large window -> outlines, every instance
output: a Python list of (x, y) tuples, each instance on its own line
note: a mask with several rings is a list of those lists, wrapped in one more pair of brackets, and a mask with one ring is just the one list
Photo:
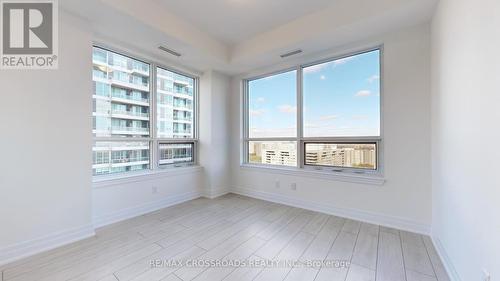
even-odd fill
[(257, 78), (245, 80), (244, 156), (244, 163), (263, 165), (292, 166), (315, 169), (329, 169), (334, 171), (380, 172), (379, 148), (381, 143), (381, 135), (380, 106), (381, 52), (379, 48), (314, 64), (298, 66), (294, 70)]
[[(196, 138), (195, 125), (196, 109), (195, 105), (196, 89), (196, 78), (188, 76), (159, 67), (149, 63), (98, 47), (93, 47), (93, 134), (94, 138), (93, 155), (93, 175), (98, 175), (145, 170), (160, 167), (183, 165), (195, 163), (195, 156)], [(164, 160), (165, 146), (173, 156), (172, 160)], [(181, 155), (187, 156), (179, 161)], [(180, 140), (182, 144), (177, 145)]]

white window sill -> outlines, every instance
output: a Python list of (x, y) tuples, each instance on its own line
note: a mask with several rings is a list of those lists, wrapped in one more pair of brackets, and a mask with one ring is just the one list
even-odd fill
[(92, 184), (93, 188), (105, 188), (103, 187), (113, 186), (130, 183), (156, 179), (160, 178), (176, 176), (200, 172), (204, 167), (197, 165), (192, 166), (178, 167), (161, 168), (156, 170), (150, 170), (137, 172), (117, 174), (112, 175), (98, 176), (93, 178), (93, 182)]
[(303, 169), (291, 167), (285, 167), (285, 168), (273, 166), (269, 167), (261, 165), (241, 164), (240, 167), (242, 170), (255, 171), (285, 175), (307, 177), (354, 183), (364, 184), (369, 185), (383, 185), (385, 181), (384, 177), (378, 174), (373, 174), (367, 173), (363, 174), (359, 174), (351, 172), (342, 172), (322, 170), (317, 170)]

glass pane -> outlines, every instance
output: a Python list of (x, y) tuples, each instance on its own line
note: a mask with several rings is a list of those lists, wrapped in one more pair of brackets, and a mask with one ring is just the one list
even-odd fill
[(304, 137), (331, 137), (354, 136), (380, 136), (380, 50), (373, 51), (325, 63), (303, 68), (303, 115)]
[(296, 92), (296, 71), (292, 71), (254, 80), (248, 82), (248, 102), (249, 138), (280, 137), (296, 137), (297, 133), (296, 122), (297, 115)]
[(110, 142), (98, 141), (94, 143), (93, 150), (93, 175), (99, 175), (116, 173), (133, 171), (149, 169), (150, 147), (148, 142)]
[(161, 143), (159, 146), (159, 165), (168, 165), (186, 163), (190, 163), (194, 162), (193, 152), (194, 152), (194, 143)]
[(93, 122), (94, 124), (93, 133), (95, 137), (149, 137), (150, 102), (149, 83), (150, 82), (149, 71), (149, 64), (115, 53), (94, 46), (93, 51), (93, 81), (94, 85), (93, 100), (94, 104), (93, 113)]
[(305, 165), (341, 167), (365, 169), (369, 169), (373, 170), (377, 169), (377, 159), (376, 144), (374, 143), (353, 144), (343, 143), (305, 143)]
[(158, 137), (163, 138), (194, 138), (194, 78), (175, 73), (161, 68), (157, 68), (157, 129)]
[(292, 141), (250, 141), (248, 150), (249, 154), (249, 163), (258, 164), (266, 164), (288, 166), (297, 166), (297, 146), (296, 142)]

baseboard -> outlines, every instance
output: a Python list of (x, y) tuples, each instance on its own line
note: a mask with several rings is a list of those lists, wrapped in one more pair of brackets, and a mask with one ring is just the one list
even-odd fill
[(95, 234), (93, 225), (84, 226), (55, 233), (39, 238), (19, 243), (0, 249), (0, 266), (11, 262), (49, 250), (87, 238), (94, 236)]
[(160, 200), (129, 208), (123, 209), (119, 211), (108, 214), (93, 217), (93, 223), (96, 228), (102, 227), (107, 225), (142, 215), (151, 212), (174, 205), (198, 198), (203, 195), (199, 192), (191, 192), (182, 194), (168, 197)]
[(342, 208), (327, 204), (303, 200), (279, 194), (261, 191), (245, 188), (232, 188), (229, 192), (264, 200), (274, 202), (310, 210), (347, 218), (394, 228), (413, 232), (428, 235), (430, 234), (430, 226), (402, 218), (353, 209)]
[(461, 278), (460, 278), (456, 269), (452, 262), (443, 245), (439, 238), (437, 236), (431, 235), (431, 239), (438, 254), (451, 281), (461, 281)]
[(230, 193), (229, 189), (225, 188), (217, 188), (213, 189), (207, 188), (203, 193), (203, 197), (209, 198), (210, 199), (214, 199), (216, 198), (227, 194)]

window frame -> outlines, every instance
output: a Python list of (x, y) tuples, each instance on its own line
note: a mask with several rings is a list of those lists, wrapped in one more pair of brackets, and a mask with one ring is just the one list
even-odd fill
[[(199, 76), (195, 74), (185, 72), (158, 62), (157, 60), (146, 58), (140, 55), (136, 55), (124, 50), (109, 46), (99, 42), (93, 42), (92, 49), (97, 48), (123, 56), (149, 65), (149, 137), (99, 137), (93, 136), (93, 143), (100, 142), (147, 142), (149, 145), (149, 168), (144, 170), (104, 174), (100, 175), (92, 175), (94, 180), (116, 179), (125, 178), (136, 175), (148, 174), (152, 172), (182, 167), (198, 166), (198, 142), (199, 130), (198, 126), (199, 122)], [(157, 131), (157, 67), (181, 75), (186, 76), (193, 79), (193, 138), (157, 138)], [(184, 163), (177, 165), (159, 165), (160, 143), (193, 143), (193, 161)], [(92, 82), (94, 81), (92, 76)]]
[[(384, 46), (381, 44), (375, 46), (342, 53), (319, 60), (315, 60), (290, 67), (253, 76), (245, 77), (241, 80), (242, 86), (242, 104), (241, 108), (242, 112), (242, 134), (240, 166), (286, 170), (295, 170), (338, 174), (342, 173), (348, 175), (363, 175), (381, 177), (384, 175), (383, 147), (384, 131), (384, 124), (383, 120), (384, 108)], [(374, 136), (310, 137), (304, 137), (303, 132), (303, 70), (308, 67), (316, 65), (367, 53), (379, 50), (380, 95), (379, 99), (380, 117), (380, 131), (379, 136)], [(291, 71), (296, 70), (296, 78), (297, 118), (296, 122), (297, 130), (297, 136), (293, 137), (249, 138), (249, 82), (256, 80)], [(376, 170), (351, 167), (345, 167), (310, 165), (305, 164), (305, 143), (364, 143), (371, 144), (375, 143), (376, 147)], [(259, 163), (253, 163), (249, 162), (249, 143), (252, 141), (294, 141), (297, 145), (297, 167), (292, 167)]]

